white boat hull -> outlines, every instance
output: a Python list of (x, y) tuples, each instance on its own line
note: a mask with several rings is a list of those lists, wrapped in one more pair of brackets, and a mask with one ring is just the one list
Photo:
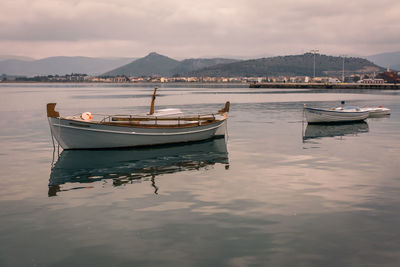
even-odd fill
[(390, 115), (390, 110), (389, 108), (377, 107), (375, 108), (361, 108), (361, 111), (368, 111), (369, 113), (369, 117), (378, 117)]
[(332, 110), (318, 109), (305, 107), (304, 112), (308, 123), (334, 123), (347, 122), (362, 121), (366, 119), (369, 115), (369, 111), (346, 111)]
[(147, 146), (165, 144), (190, 142), (204, 140), (219, 136), (224, 136), (226, 131), (226, 126), (227, 122), (226, 118), (209, 124), (190, 127), (169, 128), (161, 127), (152, 128), (150, 127), (120, 126), (81, 121), (49, 117), (49, 122), (52, 134), (59, 144), (64, 149), (89, 149), (112, 148)]

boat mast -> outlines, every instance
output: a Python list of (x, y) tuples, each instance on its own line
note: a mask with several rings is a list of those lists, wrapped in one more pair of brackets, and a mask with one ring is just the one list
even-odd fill
[(156, 96), (157, 87), (155, 87), (152, 97), (152, 101), (151, 103), (149, 115), (153, 115), (154, 113), (154, 107)]

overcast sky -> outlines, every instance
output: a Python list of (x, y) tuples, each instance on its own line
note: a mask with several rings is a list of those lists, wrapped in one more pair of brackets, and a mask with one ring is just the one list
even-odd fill
[(219, 0), (35, 0), (0, 0), (0, 55), (15, 55), (39, 58), (54, 56), (133, 57), (141, 57), (154, 51), (177, 59), (203, 57), (226, 56), (257, 57), (267, 55), (276, 55), (299, 54), (314, 49), (319, 49), (321, 53), (333, 55), (366, 55), (400, 50), (400, 0)]

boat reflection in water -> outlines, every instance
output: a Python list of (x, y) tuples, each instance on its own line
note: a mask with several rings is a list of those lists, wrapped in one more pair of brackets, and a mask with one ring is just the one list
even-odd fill
[[(48, 195), (51, 196), (56, 196), (58, 192), (94, 187), (86, 184), (107, 179), (111, 179), (115, 187), (124, 184), (140, 180), (151, 180), (154, 189), (154, 193), (157, 194), (158, 188), (155, 183), (154, 178), (158, 175), (167, 174), (191, 170), (197, 170), (217, 163), (224, 164), (227, 170), (229, 167), (228, 155), (225, 138), (220, 138), (211, 140), (187, 144), (128, 149), (106, 150), (65, 150), (60, 154), (58, 159), (51, 170)], [(64, 184), (68, 184), (67, 188), (63, 188)]]
[(368, 123), (364, 122), (355, 122), (353, 123), (329, 124), (308, 124), (305, 131), (303, 136), (303, 140), (315, 139), (319, 138), (328, 137), (333, 137), (351, 135), (356, 135), (360, 133), (365, 133), (369, 131)]

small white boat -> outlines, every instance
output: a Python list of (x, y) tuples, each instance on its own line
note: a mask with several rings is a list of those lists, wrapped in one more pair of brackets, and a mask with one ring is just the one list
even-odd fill
[(80, 115), (63, 117), (55, 110), (56, 103), (51, 103), (47, 104), (47, 114), (51, 132), (52, 135), (63, 149), (89, 149), (112, 148), (146, 146), (197, 141), (204, 140), (220, 136), (225, 136), (230, 103), (226, 102), (225, 107), (216, 113), (192, 115), (181, 115), (179, 110), (173, 110), (154, 112), (154, 104), (157, 87), (154, 91), (150, 111), (148, 115), (108, 115), (92, 114), (86, 111)]
[(306, 119), (308, 123), (334, 123), (349, 122), (362, 121), (366, 119), (369, 115), (369, 111), (363, 111), (359, 109), (361, 108), (355, 107), (348, 107), (332, 109), (326, 109), (312, 108), (304, 106), (304, 112)]
[(380, 106), (376, 107), (372, 107), (360, 108), (360, 110), (364, 111), (368, 111), (369, 113), (369, 117), (378, 117), (390, 115), (391, 110), (389, 108), (381, 107), (383, 106)]
[(342, 106), (335, 109), (336, 110), (341, 110), (348, 109), (346, 110), (355, 109), (362, 111), (367, 111), (369, 112), (369, 116), (367, 117), (379, 117), (387, 115), (390, 115), (390, 110), (391, 109), (380, 106), (376, 107), (367, 107), (363, 108), (348, 106), (345, 107), (345, 101), (341, 101), (341, 104)]

